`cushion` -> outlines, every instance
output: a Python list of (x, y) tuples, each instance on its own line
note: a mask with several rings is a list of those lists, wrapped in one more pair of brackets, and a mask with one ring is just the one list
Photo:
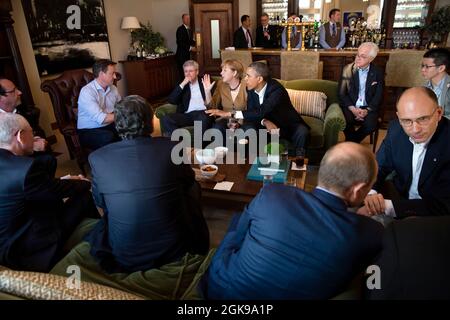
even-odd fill
[(292, 89), (287, 89), (290, 99), (294, 107), (300, 115), (314, 117), (319, 119), (324, 120), (325, 116), (327, 97), (323, 92), (313, 91), (296, 90)]
[(162, 266), (158, 268), (151, 269), (144, 271), (137, 271), (129, 274), (123, 273), (113, 273), (109, 274), (102, 270), (98, 263), (90, 254), (90, 244), (87, 242), (82, 242), (70, 251), (71, 252), (59, 262), (55, 266), (50, 272), (52, 274), (66, 276), (67, 267), (71, 265), (76, 265), (80, 267), (82, 282), (96, 283), (105, 286), (140, 295), (146, 299), (155, 300), (203, 299), (203, 293), (199, 285), (201, 279), (206, 270), (216, 249), (211, 249), (206, 256), (192, 254), (188, 253), (177, 261)]
[(142, 300), (141, 297), (122, 291), (98, 284), (81, 281), (79, 288), (71, 288), (68, 284), (68, 277), (35, 272), (17, 271), (11, 270), (0, 266), (0, 292), (3, 292), (27, 299), (48, 300)]

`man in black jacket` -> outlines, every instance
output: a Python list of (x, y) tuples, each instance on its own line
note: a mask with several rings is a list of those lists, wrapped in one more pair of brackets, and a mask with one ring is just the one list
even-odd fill
[(256, 32), (256, 47), (271, 48), (276, 48), (277, 46), (277, 33), (276, 26), (270, 25), (269, 24), (269, 16), (265, 13), (264, 12), (261, 16), (260, 21), (261, 21), (261, 25), (257, 27)]
[(211, 127), (213, 119), (207, 116), (205, 112), (206, 108), (205, 101), (205, 90), (202, 79), (198, 76), (199, 72), (199, 66), (197, 62), (192, 60), (188, 60), (183, 65), (184, 75), (184, 79), (171, 93), (168, 98), (169, 103), (177, 105), (177, 109), (176, 113), (169, 114), (163, 117), (161, 121), (165, 129), (164, 136), (170, 136), (174, 130), (188, 126), (193, 126), (195, 121), (201, 121), (202, 133)]
[(241, 18), (241, 27), (237, 29), (234, 33), (233, 42), (233, 46), (237, 49), (242, 49), (249, 48), (253, 47), (253, 42), (251, 34), (250, 25), (251, 27), (251, 20), (249, 16), (244, 14)]
[(66, 241), (83, 217), (99, 217), (90, 192), (90, 183), (80, 176), (65, 180), (54, 179), (55, 169), (48, 157), (29, 157), (33, 152), (33, 138), (32, 129), (26, 120), (22, 116), (12, 113), (1, 113), (0, 118), (0, 175), (2, 179), (0, 186), (0, 264), (15, 269), (28, 270), (46, 272), (64, 255), (63, 248)]
[(192, 31), (190, 27), (190, 15), (185, 13), (182, 16), (183, 24), (178, 27), (176, 33), (176, 40), (177, 46), (176, 55), (177, 65), (181, 80), (184, 78), (183, 66), (184, 62), (191, 59), (190, 52), (194, 50), (195, 42), (193, 39), (193, 35)]
[[(360, 45), (354, 62), (345, 66), (339, 83), (339, 94), (340, 104), (346, 120), (346, 127), (344, 131), (347, 141), (360, 142), (369, 134), (376, 130), (380, 105), (383, 97), (383, 87), (384, 77), (382, 71), (371, 62), (376, 58), (379, 49), (377, 45), (371, 42), (367, 42)], [(355, 125), (360, 125), (359, 129), (355, 131)]]

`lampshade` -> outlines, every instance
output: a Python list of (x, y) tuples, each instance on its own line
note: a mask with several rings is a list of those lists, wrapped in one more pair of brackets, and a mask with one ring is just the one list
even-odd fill
[(137, 18), (135, 17), (124, 17), (122, 18), (121, 29), (140, 29), (141, 27), (139, 22)]

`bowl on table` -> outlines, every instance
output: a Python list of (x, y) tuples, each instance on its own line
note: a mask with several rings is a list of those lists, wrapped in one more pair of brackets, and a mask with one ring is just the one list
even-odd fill
[(217, 174), (218, 170), (218, 167), (215, 165), (208, 164), (206, 165), (202, 165), (200, 168), (201, 174), (206, 177), (213, 177)]
[(210, 165), (214, 163), (216, 159), (216, 155), (214, 150), (212, 149), (203, 149), (195, 152), (195, 156), (197, 160), (200, 164), (208, 164)]

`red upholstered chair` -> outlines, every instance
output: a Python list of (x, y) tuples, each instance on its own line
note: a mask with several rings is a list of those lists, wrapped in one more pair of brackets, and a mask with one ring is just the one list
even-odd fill
[[(71, 159), (75, 159), (83, 174), (85, 174), (85, 170), (84, 166), (87, 162), (87, 157), (91, 150), (84, 148), (80, 145), (79, 137), (76, 130), (77, 126), (78, 97), (82, 87), (94, 79), (94, 75), (90, 72), (83, 69), (65, 71), (58, 77), (54, 79), (44, 81), (41, 86), (41, 90), (49, 94), (52, 102), (55, 116), (59, 131), (64, 137), (69, 153)], [(121, 75), (116, 72), (117, 81), (121, 79)]]

